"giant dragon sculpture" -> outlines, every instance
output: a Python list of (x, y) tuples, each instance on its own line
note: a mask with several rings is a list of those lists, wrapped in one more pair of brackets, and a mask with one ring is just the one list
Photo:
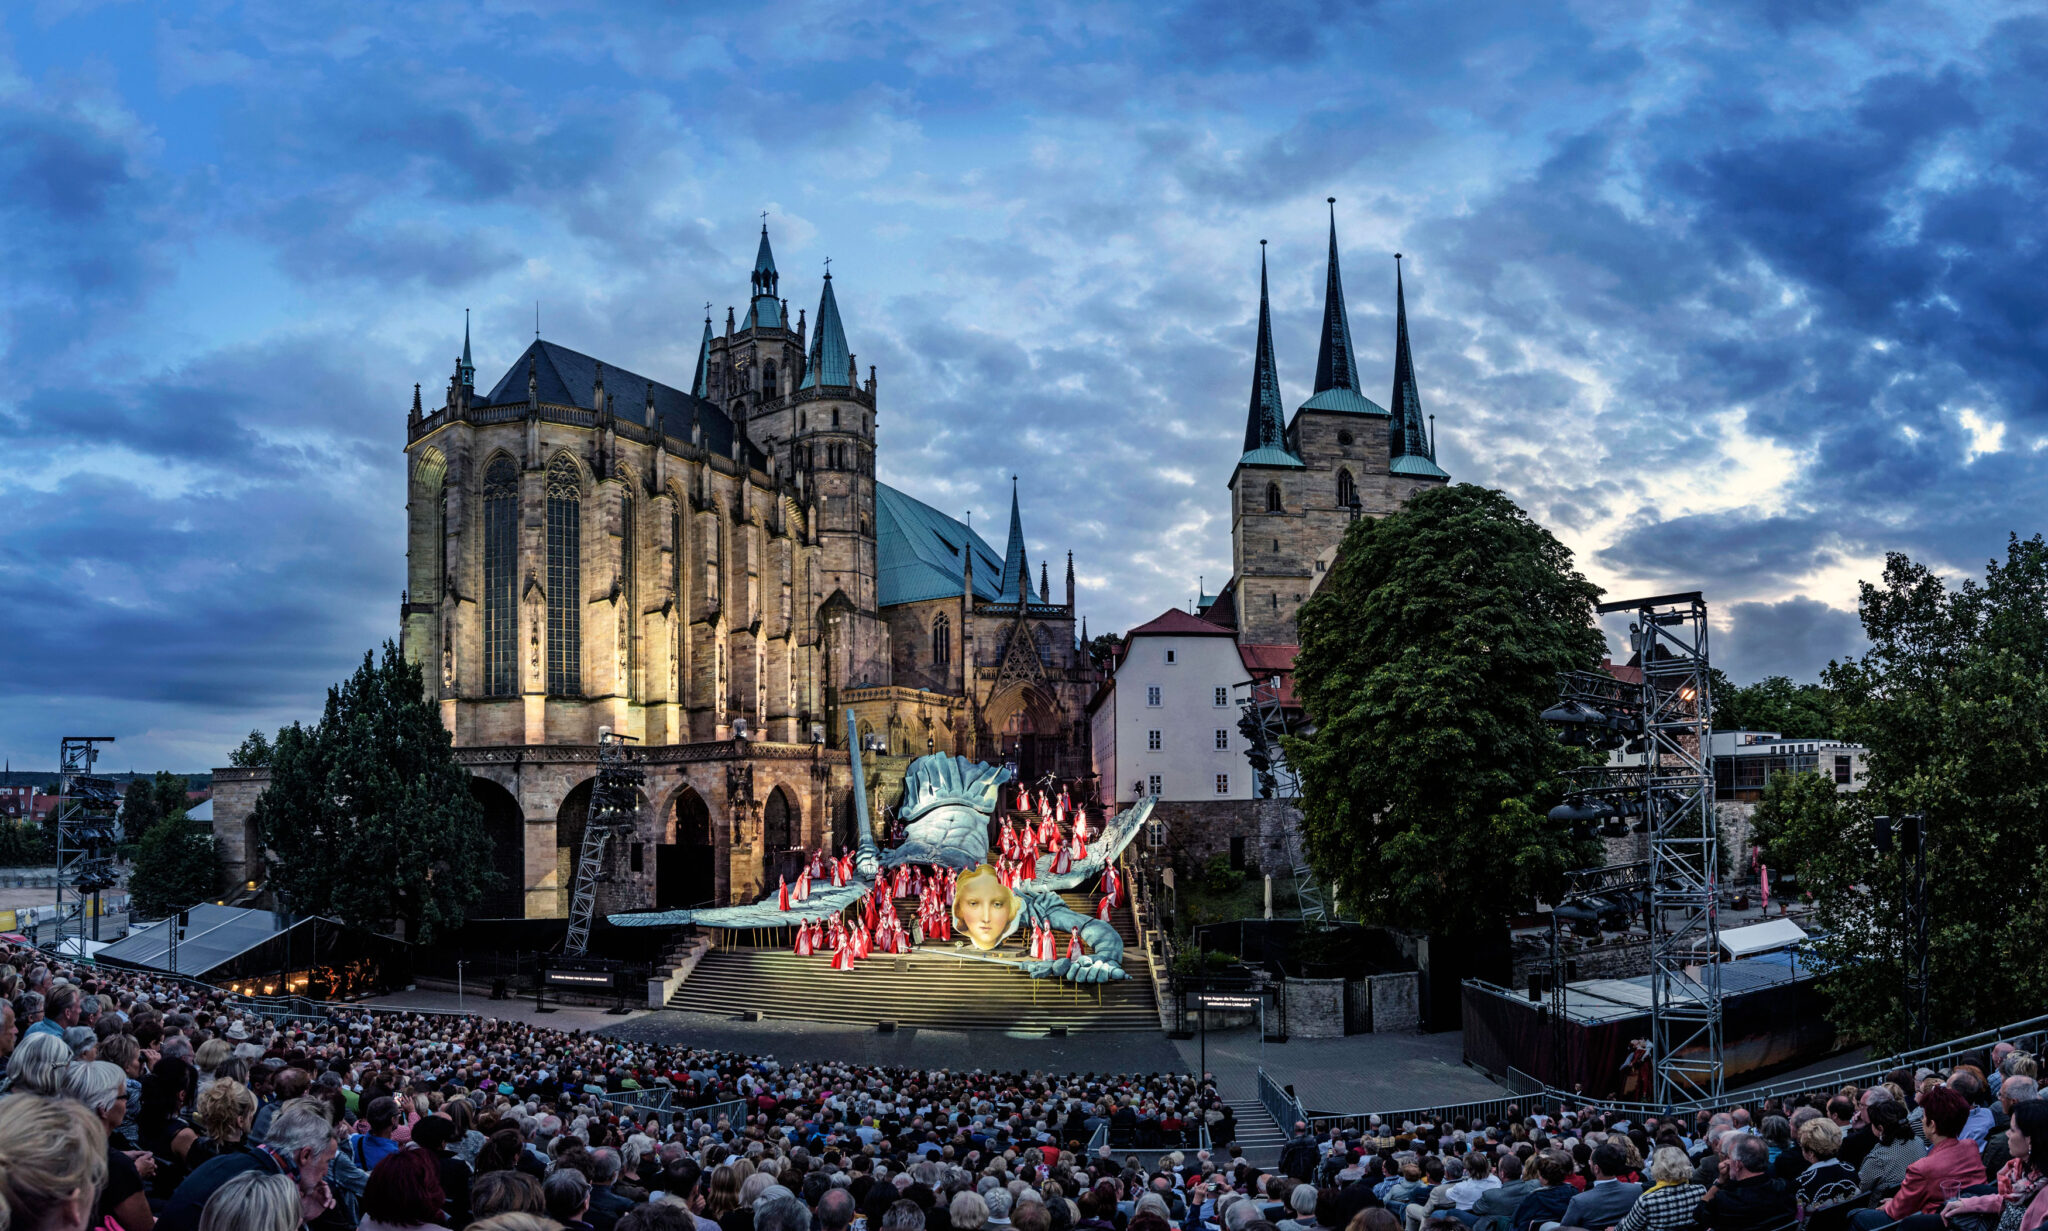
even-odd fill
[[(987, 957), (1035, 977), (1094, 983), (1125, 979), (1122, 940), (1110, 922), (1073, 910), (1057, 894), (1079, 888), (1108, 869), (1148, 820), (1157, 798), (1149, 795), (1107, 822), (1088, 854), (1076, 860), (1033, 851), (1033, 875), (1004, 887), (989, 864), (989, 823), (1012, 770), (941, 753), (916, 758), (907, 769), (901, 817), (905, 821), (904, 840), (886, 850), (876, 842), (863, 791), (855, 790), (857, 842), (846, 884), (817, 886), (800, 902), (776, 894), (749, 905), (609, 915), (613, 925), (632, 927), (699, 925), (724, 928), (780, 928), (833, 919), (860, 903), (893, 870), (904, 867), (942, 868), (956, 875), (954, 911), (964, 936), (952, 946), (993, 954), (1014, 937), (1058, 929), (1077, 934), (1087, 951), (1070, 944), (1067, 957)], [(851, 710), (845, 720), (855, 782), (864, 781)], [(938, 949), (944, 942), (925, 941), (923, 949)]]

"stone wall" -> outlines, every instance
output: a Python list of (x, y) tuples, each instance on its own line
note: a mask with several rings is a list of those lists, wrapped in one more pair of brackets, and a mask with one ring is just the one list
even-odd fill
[(1413, 971), (1371, 976), (1363, 981), (1369, 988), (1370, 1005), (1370, 1029), (1376, 1033), (1414, 1033), (1420, 1028), (1420, 1011), (1419, 974)]
[(1337, 1038), (1346, 1035), (1346, 981), (1342, 979), (1306, 979), (1288, 978), (1283, 981), (1287, 1027), (1290, 1037), (1313, 1038)]
[(1165, 836), (1166, 854), (1179, 875), (1191, 874), (1216, 855), (1230, 855), (1233, 837), (1244, 836), (1247, 866), (1283, 874), (1289, 866), (1288, 839), (1299, 822), (1299, 811), (1290, 804), (1272, 800), (1217, 800), (1213, 801), (1160, 801), (1153, 813)]
[(270, 775), (268, 768), (245, 769), (228, 767), (213, 770), (214, 835), (229, 882), (237, 885), (261, 878), (260, 860), (252, 862), (255, 844), (251, 826), (256, 800), (269, 785)]

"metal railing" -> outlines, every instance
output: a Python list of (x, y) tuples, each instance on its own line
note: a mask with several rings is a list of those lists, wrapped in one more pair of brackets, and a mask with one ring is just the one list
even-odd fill
[(1500, 1119), (1511, 1105), (1525, 1113), (1540, 1110), (1555, 1114), (1584, 1107), (1625, 1113), (1637, 1118), (1718, 1109), (1818, 1091), (1833, 1091), (1848, 1083), (1866, 1087), (1895, 1069), (1936, 1063), (1934, 1068), (2001, 1041), (2021, 1042), (2037, 1038), (2048, 1044), (2048, 1013), (1921, 1048), (1806, 1076), (1788, 1079), (1725, 1093), (1716, 1099), (1697, 1099), (1667, 1106), (1594, 1097), (1552, 1087), (1512, 1067), (1507, 1074), (1511, 1093), (1487, 1099), (1384, 1110), (1308, 1113), (1260, 1068), (1258, 1072), (1259, 1099), (1282, 1130), (1291, 1133), (1295, 1120), (1306, 1121), (1314, 1133), (1333, 1127), (1364, 1127), (1369, 1117), (1378, 1116), (1383, 1126), (1400, 1124), (1403, 1120)]

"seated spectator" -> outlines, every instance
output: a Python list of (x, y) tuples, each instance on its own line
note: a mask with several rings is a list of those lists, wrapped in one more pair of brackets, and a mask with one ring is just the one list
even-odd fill
[(251, 1171), (235, 1176), (224, 1184), (208, 1199), (198, 1225), (198, 1231), (297, 1231), (301, 1224), (301, 1206), (298, 1188), (289, 1176)]
[(506, 1169), (482, 1173), (473, 1178), (470, 1193), (471, 1220), (481, 1220), (505, 1212), (545, 1213), (545, 1204), (540, 1181), (516, 1170)]
[(271, 1130), (260, 1151), (222, 1155), (205, 1163), (179, 1184), (157, 1223), (161, 1231), (196, 1231), (203, 1210), (211, 1196), (232, 1177), (249, 1172), (291, 1175), (299, 1192), (302, 1220), (315, 1231), (349, 1231), (354, 1226), (344, 1210), (337, 1207), (326, 1180), (329, 1163), (336, 1157), (337, 1141), (327, 1105), (319, 1099), (303, 1098), (286, 1105), (273, 1120)]
[(1859, 1167), (1859, 1189), (1880, 1198), (1888, 1198), (1903, 1184), (1909, 1167), (1925, 1156), (1926, 1146), (1909, 1122), (1904, 1104), (1888, 1095), (1867, 1105), (1865, 1109), (1872, 1140)]
[(1566, 1157), (1553, 1151), (1546, 1151), (1534, 1157), (1538, 1187), (1525, 1198), (1510, 1218), (1511, 1231), (1537, 1231), (1547, 1224), (1559, 1223), (1577, 1191), (1567, 1180), (1572, 1167)]
[[(2038, 1231), (2048, 1219), (2048, 1102), (2037, 1098), (2019, 1103), (2012, 1110), (2005, 1143), (2009, 1157), (1996, 1178), (1996, 1192), (1959, 1198), (1944, 1206), (1939, 1221), (1946, 1223), (1973, 1216), (1987, 1219), (2002, 1229), (2009, 1217), (2016, 1222), (2018, 1231)], [(2002, 1093), (2027, 1077), (2008, 1076), (2002, 1084)]]
[(1830, 1118), (1817, 1116), (1802, 1124), (1799, 1134), (1800, 1153), (1807, 1163), (1794, 1182), (1798, 1205), (1807, 1213), (1809, 1231), (1827, 1231), (1846, 1224), (1846, 1215), (1830, 1209), (1856, 1200), (1861, 1192), (1857, 1173), (1837, 1158), (1842, 1136), (1840, 1127)]
[(83, 1105), (97, 1117), (108, 1134), (106, 1151), (107, 1175), (100, 1194), (92, 1225), (127, 1231), (150, 1231), (154, 1221), (142, 1176), (135, 1161), (111, 1135), (125, 1115), (127, 1096), (125, 1075), (112, 1063), (95, 1062), (73, 1065), (66, 1074), (65, 1093)]
[(1561, 1222), (1562, 1226), (1600, 1231), (1615, 1226), (1633, 1207), (1641, 1194), (1643, 1185), (1620, 1179), (1627, 1169), (1627, 1155), (1611, 1140), (1603, 1143), (1591, 1152), (1590, 1163), (1594, 1182), (1584, 1191), (1573, 1197), (1567, 1206)]
[(1970, 1115), (1970, 1104), (1959, 1091), (1937, 1083), (1920, 1094), (1923, 1127), (1930, 1143), (1926, 1155), (1908, 1166), (1901, 1187), (1880, 1209), (1860, 1210), (1851, 1216), (1850, 1225), (1856, 1231), (1870, 1231), (1915, 1214), (1938, 1212), (1945, 1199), (1985, 1180), (1981, 1157), (1975, 1145), (1959, 1138)]
[[(0, 1098), (0, 1207), (9, 1231), (68, 1231), (86, 1226), (96, 1210), (106, 1175), (105, 1132), (100, 1118), (76, 1100), (17, 1095)], [(63, 1046), (62, 1041), (46, 1034), (41, 1036)]]
[(1499, 1183), (1491, 1189), (1480, 1194), (1469, 1211), (1460, 1219), (1472, 1225), (1487, 1217), (1512, 1218), (1522, 1201), (1536, 1189), (1534, 1178), (1525, 1178), (1522, 1160), (1513, 1153), (1502, 1158), (1495, 1170)]
[[(1982, 1151), (1987, 1175), (1996, 1176), (2009, 1159), (2007, 1130), (2010, 1126), (2012, 1114), (2018, 1104), (2038, 1098), (2038, 1086), (2035, 1078), (2014, 1073), (2006, 1076), (1999, 1086), (1997, 1100), (2004, 1124), (1990, 1135)], [(2012, 1060), (2012, 1054), (2006, 1057), (2009, 1064)]]
[(1687, 1231), (1696, 1226), (1705, 1190), (1693, 1182), (1693, 1165), (1683, 1151), (1675, 1147), (1662, 1147), (1652, 1155), (1649, 1176), (1651, 1183), (1617, 1225), (1616, 1231)]
[(257, 1105), (254, 1095), (239, 1080), (217, 1079), (200, 1093), (193, 1120), (200, 1134), (188, 1150), (186, 1164), (194, 1168), (215, 1157), (249, 1150), (255, 1148), (246, 1140), (254, 1121)]
[(590, 1225), (585, 1219), (589, 1204), (590, 1184), (586, 1177), (572, 1168), (564, 1167), (552, 1172), (541, 1182), (547, 1215), (569, 1231), (591, 1231)]
[(403, 1149), (385, 1156), (370, 1172), (361, 1201), (363, 1216), (357, 1231), (412, 1231), (440, 1225), (447, 1198), (441, 1186), (437, 1160), (431, 1152), (421, 1149)]

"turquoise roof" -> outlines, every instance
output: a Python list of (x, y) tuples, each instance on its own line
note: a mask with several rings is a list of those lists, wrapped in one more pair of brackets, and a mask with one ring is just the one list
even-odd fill
[(757, 261), (751, 280), (754, 297), (745, 328), (782, 328), (786, 326), (777, 292), (779, 278), (772, 254), (766, 226), (764, 224), (757, 254)]
[(776, 269), (769, 240), (767, 228), (765, 223), (762, 228), (761, 240), (757, 250), (756, 274), (776, 273)]
[(1030, 601), (1030, 580), (1028, 574), (1028, 556), (1024, 540), (1016, 482), (1013, 475), (1013, 495), (1008, 535), (999, 585), (999, 597), (1006, 602)]
[(1303, 403), (1300, 410), (1318, 410), (1388, 417), (1391, 413), (1353, 389), (1337, 387), (1325, 390), (1316, 394)]
[(1245, 452), (1240, 459), (1238, 466), (1259, 466), (1297, 468), (1305, 468), (1305, 463), (1298, 457), (1279, 446), (1267, 445)]
[(699, 398), (709, 398), (708, 370), (709, 351), (713, 338), (711, 318), (707, 315), (691, 390), (692, 395)]
[(1388, 471), (1389, 475), (1399, 475), (1448, 479), (1448, 474), (1429, 458), (1419, 454), (1408, 454), (1394, 457), (1390, 460)]
[(769, 294), (755, 297), (744, 328), (781, 328), (785, 325), (779, 300)]
[(834, 387), (848, 387), (855, 384), (851, 370), (851, 358), (829, 272), (825, 276), (815, 329), (812, 338), (806, 373), (801, 388)]
[(876, 483), (878, 604), (882, 606), (960, 596), (966, 550), (973, 553), (974, 591), (978, 599), (996, 601), (1003, 562), (1001, 556), (966, 525), (885, 484)]

